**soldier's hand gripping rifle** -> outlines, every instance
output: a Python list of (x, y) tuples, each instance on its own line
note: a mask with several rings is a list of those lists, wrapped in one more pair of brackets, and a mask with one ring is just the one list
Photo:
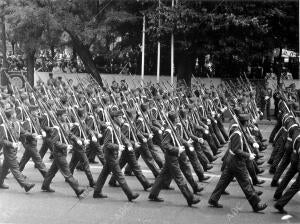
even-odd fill
[[(0, 116), (3, 122), (1, 125), (3, 125), (5, 129), (8, 133), (7, 132), (7, 137), (9, 137), (10, 136), (13, 143), (17, 143), (19, 142), (17, 138), (17, 136), (15, 132), (9, 124), (8, 120), (2, 108), (0, 106)], [(2, 137), (3, 139), (3, 136)]]

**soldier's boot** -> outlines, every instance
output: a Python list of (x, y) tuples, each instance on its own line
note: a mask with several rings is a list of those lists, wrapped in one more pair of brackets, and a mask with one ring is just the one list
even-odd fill
[(108, 196), (100, 192), (94, 192), (93, 197), (94, 198), (108, 198)]
[(29, 192), (35, 185), (36, 184), (31, 184), (27, 183), (29, 184), (24, 185), (24, 188), (26, 192)]
[(190, 190), (189, 189), (187, 185), (188, 184), (184, 184), (177, 187), (181, 188), (180, 189), (182, 193), (186, 199), (188, 204), (188, 206), (193, 206), (191, 205), (196, 204), (200, 202), (200, 199), (198, 197), (194, 197), (194, 196)]
[(75, 192), (77, 197), (79, 198), (82, 197), (84, 192), (86, 192), (86, 190), (82, 188), (79, 189)]
[(253, 210), (254, 212), (258, 212), (263, 210), (267, 208), (267, 204), (265, 203), (261, 204), (260, 203), (256, 204), (254, 207), (253, 205)]
[(137, 193), (133, 193), (131, 189), (129, 187), (127, 183), (126, 182), (119, 185), (123, 188), (122, 189), (126, 195), (128, 199), (128, 201), (129, 201), (132, 202), (130, 201), (137, 199), (135, 198), (139, 197), (139, 194)]
[(51, 193), (55, 192), (55, 190), (51, 188), (49, 187), (51, 186), (46, 186), (42, 185), (41, 190), (45, 192), (50, 192)]
[(200, 194), (200, 191), (201, 193), (204, 189), (205, 188), (198, 186), (200, 185), (195, 185), (197, 186), (193, 187), (193, 193), (196, 195)]

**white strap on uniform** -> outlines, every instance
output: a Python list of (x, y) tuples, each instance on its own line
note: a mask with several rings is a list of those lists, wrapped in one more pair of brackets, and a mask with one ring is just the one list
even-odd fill
[(296, 127), (294, 126), (299, 126), (296, 124), (294, 124), (290, 126), (287, 131), (289, 132), (291, 128)]
[[(240, 136), (242, 151), (243, 149), (243, 142), (242, 135), (241, 131), (237, 130), (235, 131), (231, 134), (229, 138), (231, 139), (231, 138), (234, 134), (238, 134)], [(235, 153), (231, 151), (233, 150), (229, 149), (229, 152), (233, 155), (235, 155)]]
[(296, 141), (300, 138), (300, 135), (299, 135), (294, 139), (293, 143), (293, 147), (292, 145), (294, 151), (296, 151), (295, 146)]

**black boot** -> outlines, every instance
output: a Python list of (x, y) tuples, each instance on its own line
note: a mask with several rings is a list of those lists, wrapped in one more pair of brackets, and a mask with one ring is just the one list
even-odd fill
[(34, 184), (26, 184), (24, 187), (25, 191), (28, 192), (36, 185)]
[(103, 194), (100, 192), (94, 192), (93, 197), (94, 198), (108, 198), (108, 196), (104, 194)]
[(209, 200), (208, 202), (211, 207), (219, 208), (223, 208), (223, 205), (222, 205), (215, 201)]
[(267, 204), (266, 203), (262, 204), (259, 203), (257, 204), (253, 207), (253, 211), (256, 212), (262, 211), (267, 208)]
[(198, 197), (193, 197), (191, 201), (188, 202), (188, 206), (190, 207), (195, 204), (198, 204), (200, 202), (200, 198)]
[(41, 187), (42, 191), (52, 193), (56, 191), (51, 188), (49, 187), (51, 186), (43, 186)]

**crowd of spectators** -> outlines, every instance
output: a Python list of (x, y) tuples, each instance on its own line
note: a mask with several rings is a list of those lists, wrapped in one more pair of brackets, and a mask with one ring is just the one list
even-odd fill
[[(64, 52), (56, 51), (53, 54), (47, 50), (41, 51), (36, 55), (35, 66), (35, 70), (40, 72), (69, 73), (82, 73), (86, 72), (85, 68), (82, 62), (78, 57), (71, 54), (68, 54)], [(26, 64), (25, 57), (22, 55), (7, 54), (8, 71), (26, 71)], [(0, 57), (0, 66), (1, 68), (4, 60)]]

